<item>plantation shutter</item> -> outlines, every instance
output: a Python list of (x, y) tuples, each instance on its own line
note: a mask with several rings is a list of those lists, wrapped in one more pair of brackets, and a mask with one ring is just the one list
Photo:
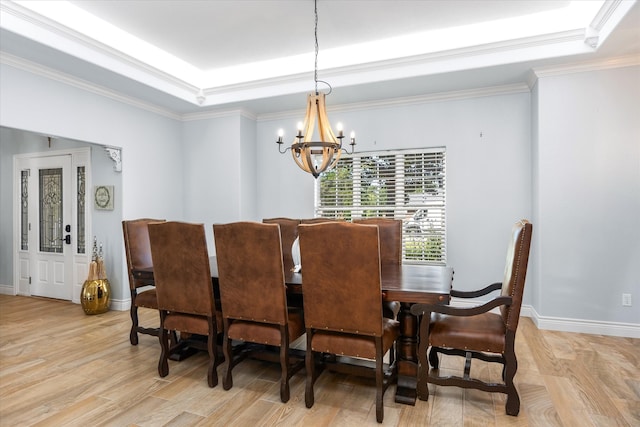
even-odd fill
[(322, 174), (316, 182), (315, 195), (316, 216), (338, 218), (349, 220), (371, 217), (383, 217), (403, 220), (403, 261), (410, 261), (441, 264), (446, 264), (446, 163), (444, 147), (419, 150), (357, 153), (347, 156), (343, 156), (335, 168)]

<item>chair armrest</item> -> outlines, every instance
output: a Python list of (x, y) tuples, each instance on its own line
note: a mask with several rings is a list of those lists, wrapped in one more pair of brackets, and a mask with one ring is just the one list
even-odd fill
[(429, 304), (414, 304), (410, 310), (413, 315), (423, 315), (431, 312), (457, 316), (472, 316), (488, 312), (494, 308), (499, 306), (512, 304), (512, 297), (508, 296), (501, 296), (487, 302), (487, 303), (474, 307), (467, 308), (455, 307), (449, 305)]
[(467, 291), (451, 290), (450, 295), (454, 297), (465, 298), (474, 298), (485, 295), (493, 291), (498, 290), (502, 288), (502, 282), (498, 282), (490, 285), (482, 289), (473, 291)]

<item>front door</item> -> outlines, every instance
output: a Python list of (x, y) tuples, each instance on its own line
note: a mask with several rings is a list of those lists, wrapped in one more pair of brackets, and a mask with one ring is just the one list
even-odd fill
[(74, 273), (78, 263), (76, 259), (78, 254), (86, 259), (84, 228), (84, 212), (77, 212), (85, 206), (84, 199), (80, 204), (79, 190), (84, 193), (84, 168), (73, 168), (73, 159), (71, 154), (49, 156), (18, 158), (16, 164), (16, 170), (20, 184), (18, 259), (17, 265), (18, 293), (73, 301), (74, 285), (77, 280)]

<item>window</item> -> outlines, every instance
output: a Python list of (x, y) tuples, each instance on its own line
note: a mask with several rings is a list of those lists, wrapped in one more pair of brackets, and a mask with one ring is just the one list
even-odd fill
[(85, 189), (86, 185), (86, 175), (85, 166), (78, 166), (77, 169), (77, 254), (86, 254), (85, 224), (85, 207), (86, 193)]
[(315, 188), (315, 207), (317, 216), (343, 219), (348, 220), (371, 217), (385, 217), (403, 220), (403, 261), (446, 264), (446, 224), (445, 220), (446, 182), (445, 148), (434, 149), (357, 153), (347, 156), (343, 156), (335, 168), (325, 172), (318, 178)]

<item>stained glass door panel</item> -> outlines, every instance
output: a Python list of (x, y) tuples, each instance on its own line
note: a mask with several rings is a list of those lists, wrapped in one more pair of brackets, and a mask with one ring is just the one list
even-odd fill
[(39, 176), (40, 181), (39, 190), (39, 247), (41, 252), (58, 253), (63, 253), (63, 189), (62, 182), (63, 168), (57, 168), (55, 169), (39, 169)]

